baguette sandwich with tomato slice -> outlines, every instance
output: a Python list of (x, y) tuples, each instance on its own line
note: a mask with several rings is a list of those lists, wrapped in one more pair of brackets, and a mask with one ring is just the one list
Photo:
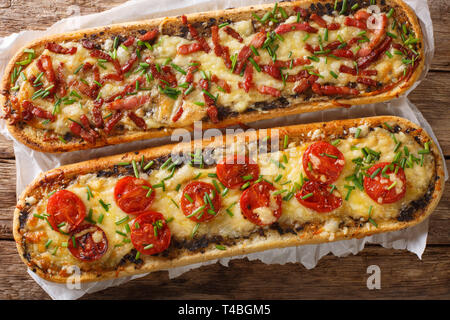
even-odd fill
[(13, 230), (20, 256), (30, 269), (40, 276), (51, 281), (63, 282), (71, 275), (72, 265), (81, 269), (81, 281), (95, 281), (177, 267), (224, 257), (229, 257), (276, 248), (328, 242), (356, 238), (407, 228), (418, 224), (431, 214), (443, 193), (444, 183), (443, 164), (436, 145), (423, 129), (403, 118), (384, 116), (276, 128), (148, 149), (65, 166), (41, 174), (22, 194), (15, 210)]
[(0, 103), (10, 131), (19, 141), (36, 150), (48, 152), (65, 152), (170, 135), (177, 127), (192, 130), (193, 121), (203, 121), (205, 128), (222, 127), (259, 120), (326, 109), (385, 101), (402, 95), (418, 78), (424, 66), (424, 44), (420, 25), (414, 12), (401, 0), (385, 0), (367, 1), (304, 0), (260, 5), (115, 25), (46, 37), (31, 43), (15, 55), (6, 70), (0, 89)]

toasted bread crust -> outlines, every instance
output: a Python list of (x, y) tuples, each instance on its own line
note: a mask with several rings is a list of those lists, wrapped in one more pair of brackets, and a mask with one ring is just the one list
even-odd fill
[[(284, 108), (277, 108), (264, 112), (254, 111), (243, 113), (233, 117), (228, 117), (216, 124), (208, 121), (204, 123), (203, 129), (218, 128), (261, 120), (340, 107), (347, 107), (351, 105), (356, 105), (376, 103), (392, 99), (406, 92), (419, 77), (423, 69), (425, 59), (421, 58), (413, 73), (407, 81), (401, 81), (385, 92), (368, 94), (354, 98), (341, 98), (334, 100), (330, 97), (327, 101), (305, 102)], [(46, 141), (43, 134), (44, 130), (31, 127), (27, 125), (23, 126), (19, 123), (13, 125), (9, 124), (8, 129), (17, 140), (33, 149), (45, 152), (63, 152), (87, 149), (170, 135), (176, 128), (161, 128), (144, 131), (133, 131), (107, 137), (103, 139), (98, 139), (93, 145), (77, 139), (64, 143), (58, 140)], [(181, 24), (179, 17), (170, 17), (130, 23), (125, 23), (50, 36), (34, 41), (23, 48), (12, 58), (7, 67), (1, 84), (0, 97), (0, 105), (6, 106), (9, 99), (10, 84), (9, 80), (17, 61), (23, 60), (25, 56), (23, 50), (28, 48), (36, 49), (49, 42), (55, 42), (76, 40), (100, 34), (104, 37), (108, 37), (112, 35), (136, 32), (141, 29), (163, 26), (169, 32)], [(192, 24), (212, 18), (236, 20), (250, 18), (252, 13), (260, 14), (272, 8), (274, 4), (268, 4), (241, 8), (222, 10), (212, 12), (188, 14), (187, 17)], [(412, 9), (401, 0), (386, 0), (386, 5), (394, 8), (404, 21), (409, 23), (410, 27), (421, 43), (423, 38), (421, 28), (417, 18)], [(299, 6), (303, 7), (318, 3), (334, 5), (335, 0), (302, 0), (300, 1), (279, 3), (279, 6), (285, 8)], [(424, 57), (424, 49), (422, 44), (419, 49), (420, 56)], [(192, 126), (184, 129), (192, 131)]]
[[(138, 270), (133, 264), (128, 264), (113, 271), (101, 272), (82, 272), (80, 281), (85, 282), (102, 280), (177, 267), (220, 258), (234, 256), (276, 248), (328, 242), (330, 241), (327, 237), (307, 230), (302, 233), (302, 237), (288, 233), (280, 235), (277, 231), (271, 230), (263, 236), (256, 235), (245, 240), (240, 240), (234, 245), (230, 246), (224, 251), (216, 249), (213, 245), (208, 245), (204, 253), (187, 251), (177, 258), (163, 261), (151, 261), (145, 260)], [(14, 214), (13, 232), (19, 253), (25, 264), (40, 276), (48, 280), (56, 282), (65, 282), (68, 278), (58, 275), (49, 275), (38, 268), (32, 262), (26, 259), (26, 251), (23, 245), (24, 239), (20, 231), (19, 214), (25, 203), (25, 199), (42, 186), (49, 185), (58, 181), (67, 181), (78, 175), (94, 172), (110, 167), (119, 162), (135, 160), (139, 161), (143, 154), (147, 158), (156, 158), (169, 154), (174, 146), (167, 145), (159, 147), (102, 158), (65, 166), (43, 173), (27, 187), (21, 196)], [(281, 128), (275, 128), (280, 134), (292, 137), (304, 137), (310, 131), (320, 129), (327, 136), (339, 134), (346, 128), (358, 126), (362, 120), (370, 127), (379, 126), (386, 122), (394, 123), (403, 128), (409, 128), (409, 134), (422, 144), (428, 141), (432, 141), (426, 132), (418, 126), (403, 118), (387, 116), (346, 120), (292, 126)], [(429, 216), (437, 205), (442, 195), (444, 187), (444, 170), (443, 163), (435, 143), (432, 143), (430, 148), (435, 160), (435, 174), (434, 185), (428, 202), (425, 207), (416, 211), (412, 220), (406, 221), (391, 220), (379, 223), (377, 229), (372, 232), (363, 231), (355, 227), (349, 228), (347, 235), (337, 235), (333, 241), (365, 237), (377, 233), (381, 233), (399, 230), (417, 225)], [(222, 145), (222, 139), (213, 139), (204, 141), (204, 147)], [(193, 143), (178, 144), (179, 150), (189, 149)], [(258, 131), (256, 139), (263, 138), (267, 134)], [(235, 135), (241, 137), (247, 137), (246, 133)], [(272, 130), (268, 130), (267, 135), (271, 135)]]

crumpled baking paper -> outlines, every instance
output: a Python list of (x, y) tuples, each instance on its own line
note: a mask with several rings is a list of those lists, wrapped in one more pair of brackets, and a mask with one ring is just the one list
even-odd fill
[[(64, 19), (56, 23), (45, 31), (23, 31), (0, 39), (0, 75), (2, 75), (8, 62), (15, 52), (31, 40), (51, 34), (117, 23), (221, 9), (273, 2), (265, 0), (190, 0), (172, 1), (150, 0), (132, 0), (107, 11), (80, 17), (76, 16)], [(268, 264), (284, 264), (290, 262), (299, 262), (309, 269), (314, 268), (320, 259), (330, 253), (340, 257), (360, 252), (367, 243), (381, 244), (385, 248), (404, 249), (414, 252), (420, 259), (425, 248), (428, 231), (428, 219), (417, 226), (401, 231), (375, 235), (361, 239), (354, 239), (315, 245), (307, 245), (266, 251), (228, 258), (224, 258), (168, 270), (170, 279), (176, 277), (194, 268), (218, 262), (226, 266), (231, 259), (244, 258), (261, 261)], [(63, 154), (51, 154), (35, 151), (17, 142), (7, 131), (5, 121), (0, 121), (0, 131), (6, 138), (14, 141), (14, 150), (16, 158), (17, 180), (17, 197), (39, 173), (62, 165), (162, 144), (170, 142), (169, 137), (140, 141), (93, 150), (72, 152)], [(262, 120), (249, 125), (254, 128), (270, 127), (312, 122), (380, 115), (394, 115), (404, 117), (421, 126), (438, 142), (430, 126), (416, 107), (405, 96), (389, 102), (355, 107), (335, 109), (269, 120)], [(72, 285), (73, 289), (65, 284), (57, 284), (44, 280), (28, 269), (31, 277), (54, 299), (77, 299), (87, 293), (91, 293), (147, 275), (145, 274), (117, 279), (79, 284), (78, 288)], [(412, 7), (418, 16), (425, 34), (426, 66), (420, 80), (424, 78), (430, 65), (434, 52), (433, 32), (429, 9), (426, 0), (403, 0)], [(445, 169), (445, 181), (449, 177)], [(419, 81), (409, 91), (418, 85)]]

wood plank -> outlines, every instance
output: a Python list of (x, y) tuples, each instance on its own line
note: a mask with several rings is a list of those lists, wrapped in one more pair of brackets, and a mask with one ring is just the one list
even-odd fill
[[(57, 21), (71, 15), (70, 7), (74, 5), (74, 1), (69, 1), (55, 0), (51, 1), (33, 0), (4, 0), (0, 2), (0, 36), (5, 36), (11, 33), (29, 29), (40, 30), (45, 29)], [(450, 47), (450, 31), (448, 27), (450, 22), (449, 9), (449, 3), (445, 0), (434, 0), (429, 2), (432, 20), (435, 33), (435, 39), (441, 40), (437, 43), (435, 56), (432, 66), (433, 70), (443, 70), (450, 71), (450, 64), (448, 56), (448, 50)], [(81, 10), (79, 11), (83, 15), (103, 11), (125, 2), (127, 0), (93, 0), (91, 1), (82, 1), (77, 3)], [(39, 8), (39, 13), (36, 15), (36, 8)]]
[[(157, 272), (140, 279), (129, 282), (119, 287), (110, 288), (103, 291), (85, 296), (85, 299), (255, 299), (449, 299), (450, 273), (450, 254), (448, 247), (432, 246), (427, 248), (421, 261), (413, 253), (382, 248), (378, 246), (368, 246), (359, 255), (339, 258), (329, 255), (321, 259), (315, 269), (307, 270), (301, 264), (267, 265), (259, 261), (231, 260), (229, 268), (216, 264), (192, 270), (174, 279), (170, 280), (166, 271)], [(1, 267), (0, 272), (0, 299), (47, 299), (48, 295), (27, 275), (25, 265), (21, 262), (13, 241), (0, 241), (0, 263)], [(381, 290), (368, 290), (366, 286), (367, 276), (367, 267), (371, 265), (378, 265), (381, 270)]]
[(421, 82), (419, 86), (410, 93), (409, 98), (413, 104), (415, 104), (432, 127), (434, 132), (437, 137), (445, 156), (450, 156), (450, 114), (448, 111), (448, 107), (450, 104), (450, 96), (447, 89), (450, 88), (450, 80), (449, 73), (445, 72), (429, 72), (426, 78)]
[(450, 23), (450, 2), (447, 0), (428, 0), (433, 26), (435, 42), (435, 53), (433, 61), (430, 69), (437, 70), (450, 71), (450, 61), (448, 51), (450, 48), (450, 28), (448, 27)]

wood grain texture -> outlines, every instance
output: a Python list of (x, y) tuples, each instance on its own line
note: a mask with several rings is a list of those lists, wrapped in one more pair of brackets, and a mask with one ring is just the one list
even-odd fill
[[(119, 287), (109, 288), (100, 292), (84, 296), (83, 299), (260, 299), (413, 299), (425, 297), (429, 299), (449, 299), (450, 275), (450, 253), (438, 247), (428, 247), (420, 261), (414, 254), (404, 251), (393, 250), (371, 245), (366, 247), (360, 254), (340, 258), (330, 255), (322, 258), (314, 269), (308, 270), (299, 264), (267, 265), (259, 261), (250, 261), (246, 259), (232, 260), (228, 267), (216, 264), (192, 270), (170, 281), (167, 271), (156, 272), (145, 277), (127, 283)], [(0, 241), (0, 265), (4, 266), (0, 270), (0, 299), (23, 299), (27, 298), (42, 299), (48, 298), (44, 291), (26, 274), (26, 268), (18, 257), (14, 243), (10, 241)], [(381, 270), (381, 290), (368, 290), (366, 284), (368, 276), (366, 268), (371, 265), (378, 265)]]
[[(323, 258), (315, 269), (309, 270), (298, 264), (266, 265), (258, 261), (236, 260), (231, 262), (229, 269), (217, 264), (193, 270), (171, 281), (166, 272), (158, 272), (116, 288), (112, 288), (84, 297), (88, 299), (336, 299), (450, 299), (450, 232), (450, 182), (446, 182), (446, 190), (440, 203), (431, 217), (428, 245), (421, 261), (410, 252), (386, 249), (372, 245), (357, 255), (340, 258), (329, 256)], [(449, 0), (428, 0), (434, 27), (436, 51), (430, 71), (426, 78), (409, 96), (411, 100), (421, 111), (432, 127), (439, 140), (450, 168), (450, 96), (448, 92), (450, 85), (450, 31)], [(0, 266), (0, 299), (49, 299), (47, 295), (27, 274), (25, 265), (21, 262), (12, 239), (12, 215), (15, 204), (15, 181), (16, 177), (14, 155), (11, 142), (0, 136)], [(80, 6), (81, 15), (106, 10), (126, 1), (124, 0), (0, 0), (0, 36), (27, 29), (44, 29), (55, 22), (70, 15), (70, 6)], [(366, 289), (367, 267), (373, 264), (380, 266), (382, 274), (381, 290), (370, 290)]]

